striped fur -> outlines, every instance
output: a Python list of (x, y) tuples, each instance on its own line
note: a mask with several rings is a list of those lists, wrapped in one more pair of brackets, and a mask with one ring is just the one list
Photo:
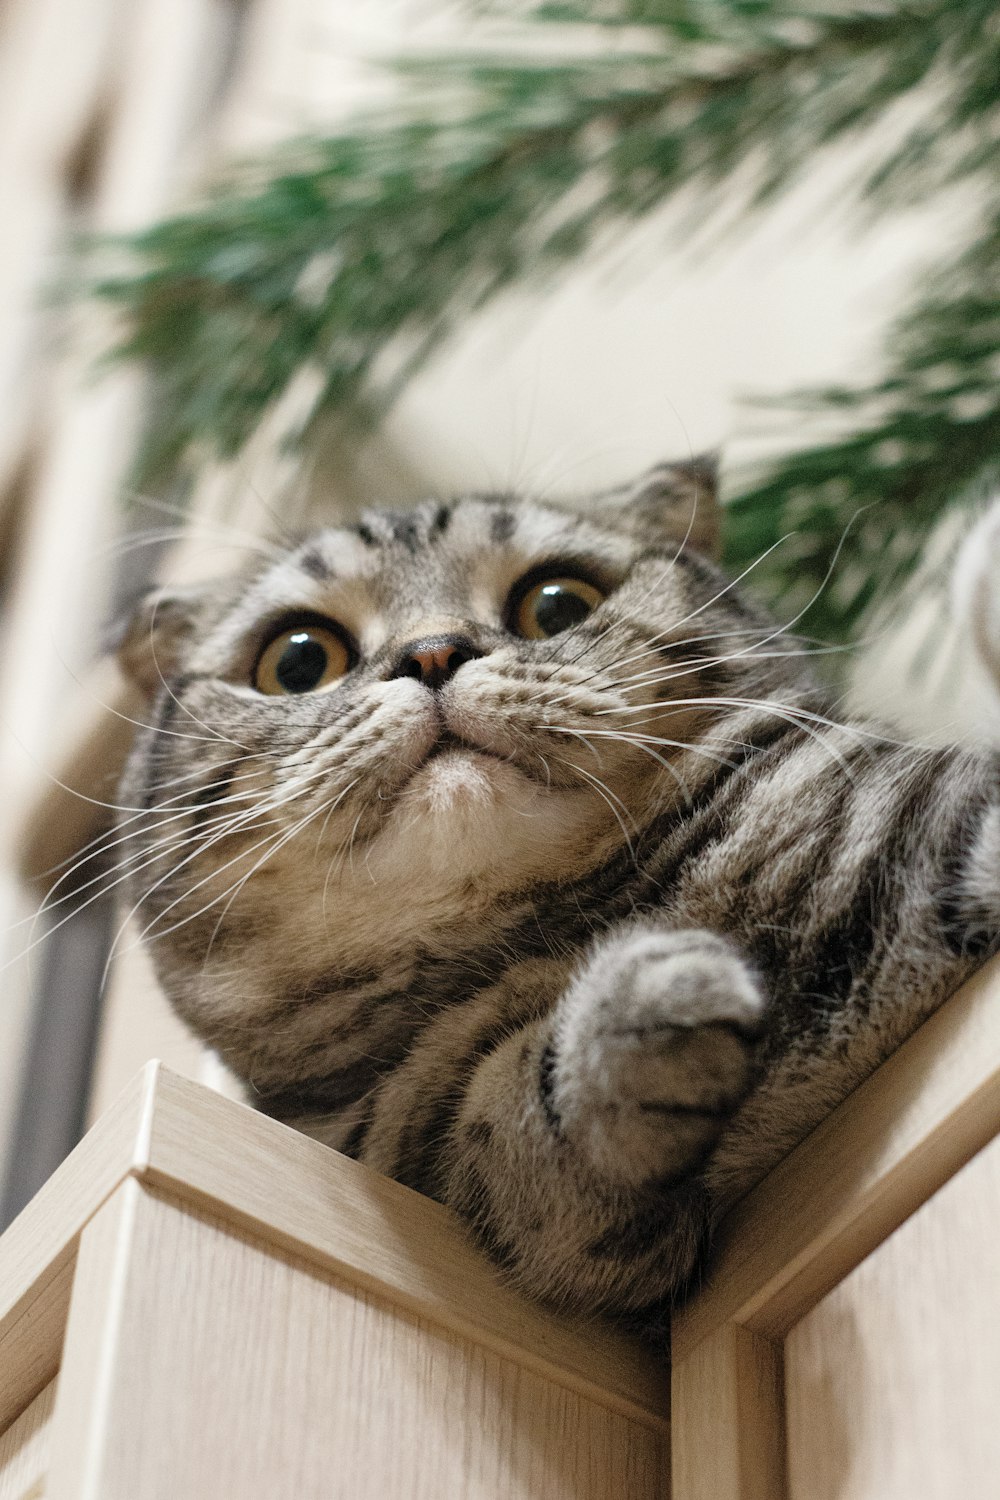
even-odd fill
[[(774, 1163), (995, 949), (999, 925), (1000, 788), (993, 759), (899, 745), (862, 726), (837, 724), (794, 647), (690, 543), (710, 544), (714, 525), (704, 467), (662, 468), (637, 486), (573, 509), (491, 496), (365, 516), (358, 527), (322, 531), (241, 579), (140, 615), (123, 648), (132, 674), (159, 689), (124, 778), (119, 864), (165, 989), (181, 1015), (241, 1074), (258, 1106), (460, 1210), (491, 1257), (532, 1295), (649, 1325), (689, 1281), (714, 1217)], [(267, 698), (251, 687), (253, 664), (270, 627), (299, 610), (337, 620), (357, 643), (358, 663), (331, 691)], [(545, 563), (599, 580), (608, 597), (585, 621), (546, 641), (523, 641), (507, 628), (504, 605), (520, 577)], [(437, 693), (392, 669), (406, 643), (441, 631), (458, 631), (478, 652)]]

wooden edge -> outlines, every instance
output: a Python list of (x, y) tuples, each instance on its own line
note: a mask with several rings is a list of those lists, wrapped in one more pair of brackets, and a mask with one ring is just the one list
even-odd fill
[(78, 1239), (82, 1229), (105, 1200), (130, 1173), (138, 1151), (144, 1155), (159, 1066), (152, 1062), (138, 1075), (0, 1238), (0, 1431), (9, 1424), (53, 1374), (58, 1365)]
[[(576, 1324), (532, 1306), (500, 1281), (449, 1210), (306, 1137), (153, 1063), (147, 1065), (0, 1238), (0, 1431), (31, 1400), (57, 1366), (76, 1247), (82, 1229), (116, 1188), (131, 1175), (253, 1232), (412, 1312), (471, 1338), (635, 1420), (662, 1430), (668, 1426), (669, 1392), (666, 1365), (636, 1343), (603, 1324)], [(45, 1337), (22, 1338), (29, 1325)]]
[(224, 1218), (420, 1316), (470, 1338), (637, 1421), (662, 1430), (668, 1425), (669, 1393), (666, 1365), (647, 1349), (604, 1324), (575, 1324), (531, 1305), (501, 1282), (451, 1210), (249, 1109), (161, 1068), (158, 1072), (145, 1161), (137, 1158), (134, 1170), (140, 1180)]
[(726, 1217), (718, 1234), (705, 1289), (674, 1315), (672, 1338), (675, 1359), (681, 1359), (722, 1325), (732, 1320), (772, 1339), (779, 1338), (1000, 1130), (1000, 959), (995, 959), (967, 983)]
[(53, 1381), (59, 1369), (64, 1333), (68, 1318), (78, 1246), (74, 1241), (49, 1270), (49, 1274), (34, 1287), (20, 1314), (5, 1330), (0, 1346), (0, 1436), (4, 1433), (43, 1389)]
[(674, 1419), (671, 1449), (672, 1484), (676, 1500), (782, 1500), (787, 1491), (783, 1347), (731, 1322), (719, 1328), (690, 1352), (686, 1359), (674, 1362), (672, 1377)]
[[(135, 1259), (135, 1224), (145, 1190), (131, 1174), (96, 1211), (80, 1236), (74, 1292), (66, 1326), (56, 1396), (53, 1437), (45, 1492), (56, 1500), (106, 1500), (101, 1470), (111, 1436), (106, 1425), (110, 1393), (115, 1384), (118, 1361), (115, 1350), (122, 1333), (122, 1300), (130, 1269)], [(156, 1367), (144, 1371), (135, 1366), (132, 1379), (141, 1378), (146, 1386), (156, 1386)], [(155, 1351), (156, 1344), (149, 1345), (149, 1329), (143, 1329), (139, 1338)], [(176, 1290), (184, 1281), (184, 1268), (177, 1268)], [(152, 1274), (168, 1274), (162, 1266)], [(151, 1472), (156, 1469), (155, 1459), (149, 1466)]]

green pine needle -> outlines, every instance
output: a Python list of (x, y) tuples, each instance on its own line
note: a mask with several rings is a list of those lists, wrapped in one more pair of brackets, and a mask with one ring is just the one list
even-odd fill
[[(991, 472), (998, 449), (996, 381), (1000, 343), (996, 314), (1000, 201), (996, 156), (1000, 32), (994, 0), (915, 0), (829, 8), (745, 0), (569, 0), (520, 8), (547, 35), (592, 25), (624, 27), (615, 52), (453, 56), (400, 63), (408, 101), (397, 113), (352, 123), (328, 139), (302, 143), (237, 173), (196, 207), (126, 240), (96, 247), (91, 288), (120, 314), (122, 332), (114, 357), (143, 360), (156, 376), (157, 404), (140, 462), (143, 485), (195, 467), (207, 455), (235, 456), (297, 375), (318, 371), (320, 392), (299, 439), (332, 409), (385, 402), (470, 311), (516, 282), (542, 280), (683, 189), (700, 192), (705, 221), (731, 225), (813, 171), (818, 153), (852, 136), (871, 143), (870, 166), (855, 188), (872, 213), (975, 180), (987, 205), (986, 228), (954, 265), (939, 272), (890, 339), (887, 375), (868, 390), (822, 392), (799, 404), (813, 414), (834, 412), (857, 426), (847, 437), (794, 454), (748, 490), (729, 511), (728, 558), (743, 566), (789, 528), (797, 531), (759, 570), (770, 592), (803, 599), (822, 581), (841, 542), (838, 573), (810, 616), (811, 628), (842, 635), (874, 595), (879, 578), (902, 578), (938, 515), (964, 485)], [(886, 129), (905, 103), (908, 123)]]

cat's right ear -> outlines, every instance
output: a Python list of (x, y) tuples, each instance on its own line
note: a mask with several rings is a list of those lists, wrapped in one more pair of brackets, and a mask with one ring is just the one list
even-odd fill
[(718, 557), (721, 547), (721, 515), (717, 490), (717, 462), (714, 454), (706, 453), (689, 459), (656, 465), (634, 481), (597, 498), (630, 529), (653, 540), (691, 548), (713, 558)]
[(112, 635), (112, 643), (125, 676), (142, 690), (150, 700), (154, 697), (167, 679), (176, 673), (185, 647), (194, 636), (203, 596), (202, 590), (174, 588), (155, 588), (144, 595)]

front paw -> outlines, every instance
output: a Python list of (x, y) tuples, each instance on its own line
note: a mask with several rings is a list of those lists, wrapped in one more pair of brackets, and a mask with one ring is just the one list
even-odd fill
[(754, 1082), (766, 1013), (765, 997), (750, 967), (721, 939), (710, 933), (635, 929), (602, 946), (571, 985), (559, 1006), (553, 1040), (542, 1064), (542, 1094), (552, 1122), (587, 1165), (612, 1182), (633, 1187), (690, 1173), (707, 1155)]

